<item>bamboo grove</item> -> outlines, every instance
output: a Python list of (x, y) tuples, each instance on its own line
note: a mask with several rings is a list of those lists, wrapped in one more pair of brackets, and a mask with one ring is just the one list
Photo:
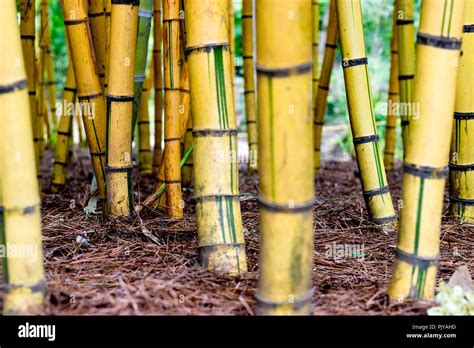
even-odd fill
[[(314, 219), (317, 215), (314, 181), (324, 169), (321, 153), (332, 73), (335, 68), (343, 72), (350, 127), (361, 186), (357, 189), (365, 203), (365, 214), (375, 233), (397, 234), (395, 261), (388, 293), (392, 300), (431, 299), (435, 290), (445, 183), (449, 178), (449, 218), (461, 224), (474, 224), (474, 97), (471, 85), (474, 78), (474, 2), (467, 0), (423, 0), (420, 12), (420, 25), (416, 29), (414, 0), (394, 0), (388, 83), (386, 94), (385, 142), (378, 134), (363, 24), (363, 0), (241, 0), (243, 91), (237, 90), (236, 8), (233, 0), (60, 0), (67, 41), (68, 64), (63, 90), (57, 91), (48, 0), (7, 0), (1, 0), (0, 18), (7, 32), (0, 45), (0, 243), (35, 246), (41, 257), (4, 260), (3, 271), (6, 292), (4, 310), (6, 314), (32, 313), (42, 305), (46, 284), (42, 261), (40, 203), (42, 194), (62, 195), (68, 184), (68, 169), (77, 138), (87, 142), (96, 191), (92, 195), (100, 202), (95, 211), (105, 220), (131, 224), (145, 208), (166, 211), (168, 223), (178, 228), (186, 223), (184, 188), (193, 190), (200, 266), (238, 278), (248, 270), (239, 178), (259, 174), (259, 244), (257, 313), (267, 315), (312, 314), (313, 291)], [(395, 172), (398, 157), (403, 159), (402, 209), (397, 217), (385, 170)], [(242, 94), (244, 123), (247, 129), (248, 162), (245, 170), (239, 172), (238, 92)], [(136, 176), (152, 177), (155, 191), (148, 197), (136, 197)], [(403, 156), (397, 156), (397, 134), (401, 134)], [(51, 171), (51, 180), (46, 184), (42, 172)], [(45, 161), (48, 150), (53, 154), (53, 161)], [(399, 105), (420, 106), (406, 109)]]

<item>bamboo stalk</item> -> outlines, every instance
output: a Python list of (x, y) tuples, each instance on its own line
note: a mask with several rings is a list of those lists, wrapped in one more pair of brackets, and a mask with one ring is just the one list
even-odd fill
[(313, 0), (312, 3), (312, 54), (313, 59), (312, 82), (312, 97), (313, 114), (315, 113), (316, 97), (317, 97), (319, 77), (319, 24), (320, 19), (319, 10), (319, 3), (317, 0)]
[(410, 120), (408, 143), (406, 147), (407, 152), (405, 156), (402, 195), (403, 205), (399, 238), (397, 244), (395, 267), (388, 295), (393, 299), (402, 300), (407, 297), (418, 299), (431, 299), (434, 294), (437, 265), (439, 257), (440, 232), (445, 182), (448, 171), (448, 165), (455, 99), (457, 71), (457, 64), (452, 64), (459, 58), (460, 52), (464, 10), (464, 0), (457, 0), (446, 3), (435, 0), (424, 0), (422, 4), (420, 26), (417, 39), (414, 101), (419, 105), (417, 117)]
[(37, 133), (34, 140), (38, 143), (39, 151), (39, 158), (37, 170), (40, 183), (40, 190), (42, 177), (41, 170), (41, 165), (43, 161), (45, 152), (45, 124), (47, 133), (49, 135), (49, 126), (47, 113), (45, 80), (44, 79), (45, 75), (46, 53), (47, 49), (46, 36), (47, 19), (44, 14), (48, 12), (44, 10), (44, 0), (42, 0), (40, 8), (40, 15), (39, 44), (39, 58), (37, 64), (37, 87), (38, 107), (36, 129)]
[(153, 26), (154, 44), (153, 54), (154, 68), (155, 102), (154, 125), (154, 139), (153, 162), (153, 171), (156, 177), (158, 176), (160, 165), (162, 161), (162, 148), (163, 126), (162, 122), (163, 114), (163, 83), (162, 60), (162, 43), (163, 39), (161, 14), (162, 4), (162, 0), (154, 0), (154, 22)]
[(137, 123), (138, 115), (140, 108), (141, 96), (145, 79), (148, 55), (148, 44), (150, 35), (152, 18), (153, 16), (153, 0), (141, 0), (139, 7), (138, 23), (137, 42), (135, 63), (134, 84), (134, 91), (135, 99), (133, 107), (132, 132), (132, 136), (133, 136), (136, 123)]
[[(36, 6), (36, 0), (20, 0), (20, 7), (21, 18), (20, 27), (22, 48), (28, 82), (28, 90), (32, 130), (32, 139), (36, 140), (37, 130), (37, 110), (36, 87), (36, 73), (35, 69), (36, 65), (36, 55), (35, 48), (36, 32), (35, 28)], [(39, 168), (39, 143), (34, 140), (35, 152), (35, 160), (37, 171)]]
[(23, 257), (15, 257), (8, 255), (3, 261), (3, 271), (5, 296), (3, 306), (4, 315), (21, 314), (30, 314), (37, 311), (43, 302), (45, 287), (41, 239), (40, 201), (35, 166), (35, 156), (32, 138), (32, 123), (28, 93), (28, 82), (23, 59), (22, 48), (17, 20), (17, 9), (15, 0), (2, 1), (2, 9), (0, 13), (0, 21), (4, 29), (4, 34), (0, 46), (0, 189), (0, 242), (4, 247), (30, 251)]
[[(186, 161), (183, 165), (181, 172), (182, 178), (182, 182), (183, 186), (187, 187), (191, 185), (193, 180), (193, 158), (192, 153), (186, 160)], [(189, 122), (186, 129), (184, 140), (184, 153), (187, 153), (190, 148), (191, 148), (193, 144), (192, 125), (192, 117), (190, 117)]]
[(464, 26), (462, 41), (462, 54), (459, 62), (456, 100), (454, 117), (455, 123), (451, 148), (450, 165), (450, 189), (451, 212), (460, 223), (474, 224), (474, 90), (472, 86), (474, 78), (474, 4), (471, 0), (466, 2)]
[(257, 0), (256, 5), (258, 111), (260, 194), (260, 223), (261, 239), (259, 261), (260, 274), (257, 295), (258, 313), (270, 315), (311, 314), (311, 285), (313, 242), (313, 211), (314, 200), (312, 139), (312, 119), (311, 110), (312, 52), (311, 41), (312, 33), (311, 14), (311, 1), (305, 0), (284, 1), (264, 0)]
[(88, 0), (88, 16), (90, 24), (90, 28), (96, 57), (97, 68), (102, 88), (104, 90), (106, 74), (105, 72), (106, 68), (106, 43), (107, 45), (106, 34), (107, 29), (106, 26), (106, 20), (104, 4), (102, 0)]
[(63, 94), (63, 98), (62, 116), (61, 116), (58, 128), (58, 136), (55, 154), (51, 185), (51, 192), (58, 192), (65, 187), (69, 150), (72, 138), (72, 123), (75, 116), (75, 111), (74, 104), (76, 100), (76, 96), (77, 92), (73, 67), (70, 61), (66, 76), (66, 80)]
[(379, 225), (382, 231), (392, 231), (396, 223), (396, 217), (386, 177), (385, 169), (379, 144), (379, 138), (376, 127), (369, 79), (368, 64), (365, 48), (360, 0), (336, 0), (338, 22), (343, 60), (343, 66), (347, 100), (355, 150), (360, 173), (364, 199), (365, 199), (370, 220), (375, 224)]
[(153, 62), (151, 62), (149, 75), (145, 80), (142, 93), (138, 116), (138, 136), (139, 150), (138, 161), (140, 174), (152, 174), (152, 163), (150, 141), (150, 132), (149, 107), (148, 103), (153, 85), (154, 72), (153, 71)]
[(314, 142), (314, 167), (315, 175), (319, 174), (321, 163), (321, 148), (322, 132), (323, 128), (331, 77), (335, 59), (338, 37), (338, 32), (336, 8), (335, 0), (331, 0), (330, 5), (329, 16), (324, 55), (320, 78), (319, 77), (318, 86), (314, 108), (314, 126), (313, 130)]
[(81, 0), (62, 0), (62, 5), (64, 21), (74, 70), (76, 79), (76, 84), (78, 99), (81, 104), (83, 122), (86, 135), (92, 160), (93, 170), (97, 181), (98, 191), (98, 195), (101, 202), (104, 215), (108, 214), (106, 202), (107, 198), (105, 178), (106, 123), (106, 108), (103, 91), (100, 82), (91, 35), (88, 18), (85, 6), (85, 2)]
[(164, 0), (163, 5), (163, 21), (164, 73), (165, 107), (165, 138), (164, 161), (165, 183), (167, 184), (166, 197), (168, 209), (168, 216), (173, 219), (181, 219), (183, 216), (183, 209), (181, 187), (180, 152), (180, 127), (181, 123), (179, 111), (180, 105), (180, 68), (179, 64), (180, 54), (180, 33), (179, 0)]
[[(52, 127), (55, 131), (57, 128), (57, 118), (56, 111), (57, 113), (56, 101), (57, 99), (56, 82), (54, 70), (54, 59), (51, 48), (51, 30), (48, 11), (48, 4), (47, 0), (42, 2), (46, 15), (46, 30), (45, 34), (46, 46), (45, 67), (46, 79), (45, 84), (47, 87), (48, 102), (49, 110), (48, 116), (51, 115)], [(50, 136), (50, 131), (48, 131), (48, 136)], [(47, 120), (49, 121), (49, 116)]]
[(254, 50), (254, 22), (253, 18), (254, 6), (254, 0), (243, 0), (242, 15), (242, 42), (244, 66), (244, 84), (245, 106), (245, 111), (247, 126), (249, 154), (249, 170), (256, 170), (258, 162), (257, 158), (258, 150), (258, 135), (257, 128), (256, 105), (255, 85)]
[(405, 145), (408, 143), (410, 119), (414, 116), (409, 113), (409, 107), (413, 105), (413, 101), (415, 66), (415, 40), (414, 17), (414, 0), (396, 0), (397, 14), (396, 26), (397, 26), (399, 65), (399, 73), (398, 77), (399, 83), (399, 98), (401, 106), (406, 106), (401, 113), (402, 136), (404, 145), (404, 154), (407, 150)]
[(193, 121), (194, 151), (194, 161), (195, 175), (194, 179), (195, 195), (197, 199), (196, 208), (199, 242), (199, 258), (201, 265), (209, 269), (222, 271), (231, 274), (238, 274), (247, 271), (245, 245), (240, 207), (237, 158), (237, 131), (232, 89), (232, 76), (229, 43), (228, 0), (205, 0), (199, 1), (185, 0), (185, 10), (188, 61), (190, 72), (191, 105)]
[(228, 0), (228, 22), (230, 50), (230, 60), (232, 80), (232, 92), (234, 95), (235, 91), (235, 17), (233, 0)]
[(391, 47), (391, 65), (389, 82), (388, 101), (387, 113), (385, 131), (384, 163), (387, 170), (394, 170), (394, 160), (396, 144), (396, 135), (397, 117), (398, 113), (394, 111), (398, 105), (399, 97), (398, 72), (398, 46), (396, 22), (397, 17), (396, 4), (395, 2), (394, 6)]
[(110, 48), (111, 26), (111, 13), (112, 1), (110, 0), (103, 0), (104, 5), (105, 21), (105, 76), (104, 91), (107, 91), (108, 87), (109, 66), (110, 54)]
[(133, 171), (132, 158), (132, 119), (134, 96), (134, 79), (135, 53), (137, 42), (139, 0), (112, 0), (111, 30), (110, 47), (109, 76), (107, 98), (107, 144), (106, 165), (107, 187), (107, 198), (109, 205), (110, 214), (115, 217), (127, 217), (135, 214), (134, 209), (134, 200), (132, 176)]

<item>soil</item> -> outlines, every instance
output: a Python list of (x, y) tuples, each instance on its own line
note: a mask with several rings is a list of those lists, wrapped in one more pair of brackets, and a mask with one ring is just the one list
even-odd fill
[[(90, 161), (85, 154), (80, 154), (69, 167), (68, 183), (64, 191), (59, 194), (44, 193), (42, 199), (43, 240), (45, 270), (47, 281), (46, 304), (41, 314), (54, 315), (254, 315), (256, 304), (254, 296), (257, 287), (259, 238), (258, 189), (258, 176), (241, 170), (242, 211), (248, 260), (248, 273), (236, 278), (202, 269), (197, 262), (197, 240), (192, 189), (185, 189), (186, 213), (181, 227), (167, 218), (165, 213), (146, 208), (131, 222), (104, 220), (99, 216), (86, 216), (83, 210), (88, 198)], [(387, 288), (393, 266), (396, 234), (384, 235), (368, 221), (355, 161), (323, 161), (322, 171), (315, 183), (317, 200), (314, 210), (314, 239), (313, 302), (315, 315), (425, 315), (432, 302), (389, 302), (387, 295)], [(438, 272), (438, 280), (447, 280), (459, 266), (466, 264), (473, 270), (474, 228), (458, 225), (445, 215), (441, 233), (441, 259)], [(153, 191), (154, 178), (134, 173), (136, 196), (140, 203)], [(396, 170), (389, 174), (389, 181), (395, 207), (400, 200), (401, 170), (399, 163)], [(340, 259), (328, 254), (333, 247), (341, 245), (357, 248), (353, 256)], [(45, 169), (43, 187), (48, 187), (49, 174)], [(445, 196), (445, 212), (449, 200)], [(0, 308), (4, 299), (0, 293)], [(49, 153), (47, 161), (53, 161)]]

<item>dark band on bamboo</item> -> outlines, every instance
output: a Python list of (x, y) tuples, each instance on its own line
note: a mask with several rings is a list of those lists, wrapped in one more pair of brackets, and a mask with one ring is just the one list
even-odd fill
[(457, 197), (452, 197), (451, 195), (450, 200), (451, 202), (462, 206), (474, 206), (474, 199), (468, 199)]
[(375, 134), (373, 135), (366, 136), (355, 138), (353, 140), (353, 144), (356, 145), (372, 142), (376, 142), (379, 141), (379, 135)]
[(467, 24), (463, 26), (463, 32), (466, 33), (474, 33), (474, 24)]
[(244, 91), (244, 95), (256, 93), (255, 92), (254, 90), (247, 90), (249, 91)]
[(28, 81), (26, 79), (24, 80), (20, 80), (8, 85), (0, 85), (0, 95), (3, 94), (11, 93), (17, 91), (24, 90), (22, 89), (27, 89), (28, 85)]
[(35, 35), (21, 35), (21, 39), (24, 40), (30, 40), (34, 41), (35, 39)]
[(96, 157), (105, 156), (106, 153), (104, 152), (90, 152), (91, 157)]
[(139, 125), (144, 124), (148, 124), (151, 122), (148, 120), (139, 120), (137, 124)]
[(134, 100), (134, 95), (130, 95), (124, 96), (112, 95), (108, 94), (106, 95), (107, 101), (116, 102), (133, 102)]
[(69, 136), (67, 137), (71, 136), (71, 132), (58, 131), (57, 133), (58, 135)]
[(222, 42), (218, 43), (211, 43), (203, 45), (195, 46), (190, 46), (186, 48), (186, 53), (189, 54), (193, 53), (195, 51), (203, 51), (207, 52), (207, 53), (216, 48), (220, 48), (221, 47), (225, 50), (230, 48), (230, 46), (229, 42)]
[(454, 119), (457, 120), (474, 120), (474, 112), (454, 112)]
[(245, 19), (252, 19), (253, 17), (253, 15), (242, 15), (242, 17), (240, 18)]
[(417, 176), (421, 178), (430, 179), (443, 179), (447, 177), (449, 172), (448, 166), (441, 168), (436, 168), (424, 166), (417, 166), (413, 164), (408, 163), (404, 163), (404, 173), (410, 174), (414, 176)]
[[(195, 196), (194, 199), (195, 199), (197, 203), (201, 203), (204, 201), (210, 201), (215, 200), (218, 198), (222, 198), (234, 200), (239, 200), (240, 198), (241, 197), (237, 194), (238, 195), (232, 194), (216, 194), (214, 195), (209, 195)], [(193, 165), (191, 164), (190, 164), (191, 166)]]
[(140, 153), (145, 152), (151, 152), (151, 149), (139, 149), (139, 151)]
[(399, 81), (409, 80), (414, 79), (414, 75), (399, 75), (398, 78)]
[(318, 88), (326, 91), (329, 91), (329, 87), (328, 86), (318, 85)]
[(402, 127), (407, 126), (408, 126), (410, 122), (407, 120), (402, 120), (401, 122), (401, 126), (404, 126)]
[[(24, 207), (19, 207), (7, 208), (3, 206), (0, 205), (0, 214), (11, 213), (19, 213), (22, 215), (27, 215), (32, 214), (39, 210), (40, 204), (41, 203), (36, 203), (36, 204)], [(38, 179), (39, 178), (43, 176), (38, 175)]]
[[(392, 125), (386, 125), (386, 129), (396, 129), (396, 126)], [(385, 153), (388, 153), (386, 150)]]
[(396, 154), (392, 151), (387, 151), (387, 149), (384, 153), (387, 155), (393, 155)]
[(311, 61), (306, 63), (290, 67), (284, 68), (269, 68), (263, 67), (257, 64), (256, 65), (256, 69), (257, 73), (269, 76), (274, 78), (283, 77), (287, 77), (291, 75), (296, 75), (305, 74), (311, 72), (313, 65), (313, 61)]
[(113, 5), (126, 5), (139, 6), (140, 1), (138, 0), (112, 0), (111, 3)]
[(97, 17), (104, 16), (105, 14), (105, 12), (98, 12), (96, 13), (88, 13), (88, 17), (90, 18), (93, 17)]
[(439, 260), (439, 256), (433, 257), (423, 257), (410, 253), (408, 253), (402, 250), (397, 248), (396, 251), (396, 257), (397, 259), (418, 267), (425, 269), (431, 266), (434, 266), (438, 264)]
[(194, 137), (214, 137), (233, 136), (237, 136), (239, 132), (235, 129), (220, 130), (212, 129), (193, 129), (192, 133)]
[(296, 310), (300, 309), (311, 304), (313, 292), (312, 288), (308, 293), (298, 298), (287, 299), (289, 301), (272, 301), (265, 299), (257, 293), (255, 294), (259, 307), (275, 308), (283, 306), (292, 306)]
[(368, 64), (368, 60), (367, 57), (361, 57), (363, 58), (348, 59), (344, 59), (342, 62), (343, 69), (344, 68), (348, 68), (357, 66), (362, 65), (366, 65)]
[(101, 92), (94, 94), (78, 96), (78, 100), (81, 101), (87, 101), (93, 99), (95, 99), (103, 95), (103, 94), (102, 90)]
[(255, 124), (258, 122), (255, 120), (247, 120), (246, 123), (249, 124)]
[(243, 59), (254, 59), (254, 56), (253, 55), (247, 56), (249, 55), (245, 55), (244, 54)]
[(414, 24), (414, 20), (412, 19), (397, 19), (396, 21), (396, 25), (407, 25)]
[(373, 223), (377, 225), (381, 225), (393, 223), (398, 218), (394, 215), (392, 216), (385, 217), (379, 218), (375, 218), (371, 217), (370, 220)]
[(461, 47), (461, 40), (454, 38), (450, 38), (442, 36), (436, 36), (424, 33), (418, 33), (417, 40), (417, 44), (422, 45), (429, 46), (442, 49), (455, 50), (459, 50)]
[(461, 172), (474, 171), (474, 164), (467, 165), (449, 164), (449, 169), (450, 171)]
[(367, 198), (375, 196), (382, 195), (386, 194), (390, 192), (388, 186), (384, 186), (376, 189), (365, 191), (363, 192), (363, 196)]
[(54, 163), (55, 165), (59, 165), (65, 167), (69, 166), (68, 165), (68, 163), (60, 161), (56, 161), (55, 159)]
[(400, 94), (397, 92), (389, 92), (389, 96), (397, 96)]
[(171, 137), (169, 138), (164, 138), (164, 142), (166, 143), (167, 142), (175, 141), (179, 141), (182, 139), (179, 137)]
[(3, 289), (4, 289), (6, 293), (8, 293), (14, 290), (21, 289), (28, 289), (30, 292), (35, 293), (44, 293), (46, 290), (46, 282), (45, 280), (41, 280), (36, 284), (29, 286), (14, 284), (3, 283)]
[(181, 182), (181, 180), (165, 180), (167, 179), (163, 180), (163, 183), (168, 184), (180, 184)]
[(325, 46), (325, 47), (335, 49), (337, 48), (337, 44), (333, 44), (327, 43)]
[(89, 21), (88, 17), (84, 17), (86, 18), (75, 20), (64, 20), (64, 24), (67, 26), (78, 25), (78, 24), (87, 23)]
[(65, 86), (64, 91), (67, 91), (75, 93), (77, 92), (77, 89), (76, 88), (66, 87)]
[(324, 122), (316, 121), (314, 121), (314, 125), (323, 126), (324, 126)]
[(30, 91), (27, 93), (31, 96), (36, 96), (37, 92), (36, 94), (36, 91)]
[(110, 166), (106, 166), (105, 168), (105, 172), (108, 173), (121, 173), (126, 172), (131, 173), (133, 170), (133, 166), (115, 167)]
[(276, 212), (289, 213), (307, 212), (313, 210), (316, 201), (315, 199), (302, 203), (297, 204), (290, 202), (287, 204), (281, 204), (270, 202), (265, 199), (260, 195), (258, 199), (261, 207), (267, 210)]

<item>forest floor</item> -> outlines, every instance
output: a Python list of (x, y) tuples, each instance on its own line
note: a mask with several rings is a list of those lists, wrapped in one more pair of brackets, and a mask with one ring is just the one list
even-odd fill
[[(101, 217), (87, 217), (83, 211), (88, 195), (87, 174), (91, 165), (86, 156), (79, 156), (77, 162), (69, 167), (71, 174), (65, 190), (59, 195), (44, 193), (42, 204), (44, 262), (47, 282), (46, 305), (41, 315), (254, 315), (256, 306), (255, 295), (258, 275), (259, 221), (257, 194), (258, 190), (258, 176), (241, 172), (242, 213), (247, 247), (248, 273), (236, 278), (205, 270), (197, 264), (197, 240), (192, 189), (185, 189), (186, 215), (181, 228), (169, 221), (164, 213), (147, 209), (130, 224), (114, 221), (103, 221)], [(409, 301), (401, 303), (389, 303), (387, 289), (393, 265), (396, 234), (384, 235), (368, 222), (355, 161), (338, 162), (326, 161), (316, 183), (317, 204), (314, 209), (314, 239), (313, 302), (315, 315), (424, 315), (433, 302), (417, 303)], [(437, 278), (446, 281), (459, 266), (466, 264), (474, 271), (474, 228), (459, 226), (444, 216), (441, 237), (441, 259)], [(143, 201), (153, 190), (153, 179), (135, 174), (136, 194), (139, 201)], [(388, 176), (395, 207), (400, 200), (401, 170), (399, 164), (397, 170)], [(341, 258), (333, 251), (342, 246), (356, 252)], [(45, 188), (49, 176), (45, 173)], [(0, 308), (3, 301), (0, 291)]]

